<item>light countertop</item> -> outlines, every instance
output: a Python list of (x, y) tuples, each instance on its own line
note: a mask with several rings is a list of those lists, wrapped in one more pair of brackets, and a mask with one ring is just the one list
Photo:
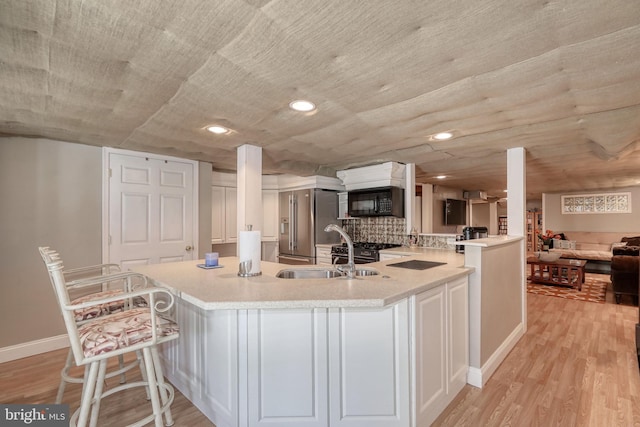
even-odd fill
[[(147, 275), (157, 285), (168, 289), (181, 298), (205, 310), (222, 309), (359, 307), (382, 307), (396, 302), (411, 295), (419, 293), (444, 283), (470, 274), (474, 269), (463, 267), (464, 257), (449, 250), (429, 249), (405, 258), (384, 261), (357, 266), (361, 268), (374, 268), (380, 271), (380, 275), (349, 279), (344, 278), (322, 279), (281, 279), (274, 277), (279, 270), (291, 268), (321, 268), (326, 266), (301, 267), (261, 261), (262, 276), (244, 278), (237, 276), (238, 257), (222, 257), (219, 261), (222, 268), (206, 270), (196, 266), (201, 260), (130, 267), (132, 270)], [(424, 270), (412, 270), (388, 265), (411, 259), (444, 262), (448, 264)]]
[(512, 242), (525, 239), (521, 236), (501, 235), (498, 236), (492, 236), (485, 238), (475, 239), (469, 240), (457, 241), (454, 243), (458, 245), (471, 246), (488, 247), (499, 246), (511, 243)]

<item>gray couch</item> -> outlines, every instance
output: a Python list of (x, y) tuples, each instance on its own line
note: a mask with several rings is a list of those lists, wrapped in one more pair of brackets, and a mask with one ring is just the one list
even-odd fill
[(640, 232), (585, 232), (569, 231), (563, 233), (568, 241), (575, 241), (575, 249), (555, 248), (549, 250), (553, 252), (561, 252), (561, 257), (568, 259), (579, 259), (587, 261), (585, 269), (589, 273), (611, 274), (611, 264), (614, 248), (627, 244), (627, 240), (635, 238), (627, 236), (640, 236)]

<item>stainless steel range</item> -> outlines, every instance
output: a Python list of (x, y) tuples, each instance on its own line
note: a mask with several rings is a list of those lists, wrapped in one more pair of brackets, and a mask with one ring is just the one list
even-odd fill
[[(354, 262), (357, 264), (364, 264), (379, 261), (379, 251), (382, 250), (402, 246), (398, 244), (375, 243), (359, 242), (354, 242)], [(346, 264), (348, 260), (348, 249), (346, 243), (341, 244), (343, 245), (334, 245), (331, 251), (333, 264)]]

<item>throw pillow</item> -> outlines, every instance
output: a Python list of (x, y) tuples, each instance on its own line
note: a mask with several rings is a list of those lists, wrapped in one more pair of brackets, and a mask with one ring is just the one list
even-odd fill
[(611, 250), (613, 250), (613, 249), (627, 246), (627, 242), (613, 242), (611, 246)]
[(623, 237), (621, 240), (621, 242), (626, 242), (627, 244), (627, 246), (640, 246), (640, 236), (635, 236), (633, 237)]

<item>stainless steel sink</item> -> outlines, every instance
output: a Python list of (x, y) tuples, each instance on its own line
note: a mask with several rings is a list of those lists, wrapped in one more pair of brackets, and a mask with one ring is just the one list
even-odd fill
[(358, 276), (370, 276), (379, 275), (379, 271), (371, 268), (365, 268), (361, 269), (356, 269), (355, 275)]
[[(332, 268), (291, 268), (279, 271), (276, 275), (277, 278), (292, 279), (314, 279), (343, 277), (347, 276), (345, 274)], [(380, 271), (370, 268), (357, 268), (355, 274), (356, 277), (371, 276), (378, 275)]]
[(341, 277), (342, 273), (333, 269), (321, 268), (301, 268), (297, 269), (287, 269), (279, 271), (276, 275), (277, 278), (292, 279), (309, 279), (330, 278)]

